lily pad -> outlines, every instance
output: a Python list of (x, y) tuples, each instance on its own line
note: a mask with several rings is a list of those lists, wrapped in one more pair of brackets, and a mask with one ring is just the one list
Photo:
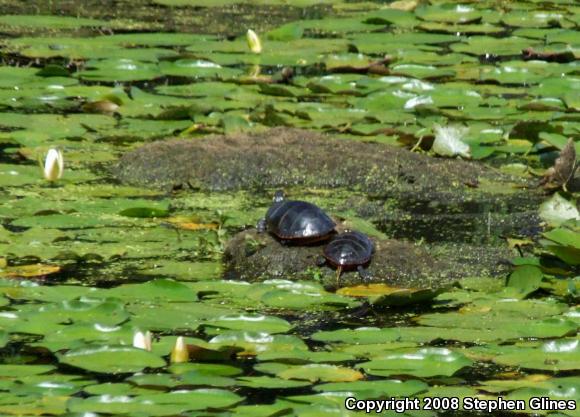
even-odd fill
[(94, 372), (103, 373), (122, 373), (137, 372), (147, 368), (156, 368), (165, 366), (166, 362), (161, 358), (148, 351), (126, 346), (105, 346), (79, 348), (57, 356), (61, 363)]
[(359, 367), (365, 370), (369, 374), (382, 376), (395, 375), (411, 375), (419, 377), (448, 376), (452, 376), (464, 368), (472, 365), (472, 361), (468, 359), (462, 354), (449, 349), (439, 348), (425, 348), (423, 349), (406, 351), (401, 353), (397, 352), (375, 358), (370, 361), (361, 363)]

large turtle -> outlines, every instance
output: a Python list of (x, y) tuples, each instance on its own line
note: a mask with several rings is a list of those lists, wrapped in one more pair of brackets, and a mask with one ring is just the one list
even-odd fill
[(286, 200), (282, 191), (277, 191), (273, 199), (273, 204), (268, 210), (264, 219), (259, 222), (257, 227), (259, 232), (263, 232), (267, 231), (279, 238), (283, 243), (292, 242), (290, 243), (303, 244), (324, 240), (330, 237), (336, 226), (335, 222), (319, 207), (311, 203), (298, 200)]

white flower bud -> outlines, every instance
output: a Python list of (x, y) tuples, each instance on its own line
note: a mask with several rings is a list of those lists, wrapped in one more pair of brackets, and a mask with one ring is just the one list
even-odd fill
[(50, 148), (48, 152), (45, 161), (43, 169), (44, 176), (46, 180), (51, 181), (55, 181), (61, 178), (63, 174), (64, 168), (64, 161), (62, 152), (59, 150), (54, 148)]
[(247, 42), (251, 52), (258, 54), (262, 52), (262, 45), (260, 39), (256, 33), (252, 30), (248, 29), (246, 36)]
[(171, 352), (170, 357), (170, 363), (183, 363), (188, 362), (189, 358), (189, 352), (187, 346), (183, 337), (179, 336), (176, 340), (175, 344)]
[(137, 348), (143, 349), (149, 351), (151, 351), (152, 347), (152, 335), (150, 331), (148, 331), (144, 333), (140, 331), (139, 331), (135, 333), (133, 340), (133, 346)]

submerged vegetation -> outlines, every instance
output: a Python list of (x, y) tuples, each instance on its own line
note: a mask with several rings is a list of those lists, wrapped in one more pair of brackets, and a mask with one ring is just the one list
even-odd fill
[[(579, 5), (574, 0), (453, 2), (404, 0), (396, 2), (199, 0), (161, 0), (70, 2), (0, 0), (0, 150), (0, 415), (13, 416), (115, 414), (135, 416), (350, 416), (345, 399), (440, 398), (440, 410), (406, 410), (403, 415), (459, 414), (465, 398), (523, 400), (531, 413), (533, 397), (576, 401), (576, 408), (556, 409), (543, 402), (536, 415), (579, 416), (580, 239), (577, 156), (580, 146)], [(323, 206), (346, 229), (361, 230), (379, 244), (369, 266), (376, 280), (365, 286), (343, 272), (341, 289), (333, 288), (335, 270), (315, 263), (320, 246), (283, 246), (270, 235), (257, 236), (252, 228), (264, 214), (278, 186), (292, 196)]]

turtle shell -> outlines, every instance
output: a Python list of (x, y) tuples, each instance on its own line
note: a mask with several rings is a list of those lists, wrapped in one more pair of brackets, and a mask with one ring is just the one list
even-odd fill
[(364, 234), (357, 231), (350, 231), (338, 235), (323, 249), (323, 254), (330, 264), (339, 267), (347, 268), (366, 264), (370, 261), (374, 248), (372, 241)]
[(281, 239), (288, 240), (299, 240), (312, 241), (321, 240), (327, 238), (334, 229), (336, 225), (332, 219), (321, 209), (317, 206), (309, 202), (294, 200), (283, 200), (274, 203), (267, 212), (265, 218), (267, 230)]

